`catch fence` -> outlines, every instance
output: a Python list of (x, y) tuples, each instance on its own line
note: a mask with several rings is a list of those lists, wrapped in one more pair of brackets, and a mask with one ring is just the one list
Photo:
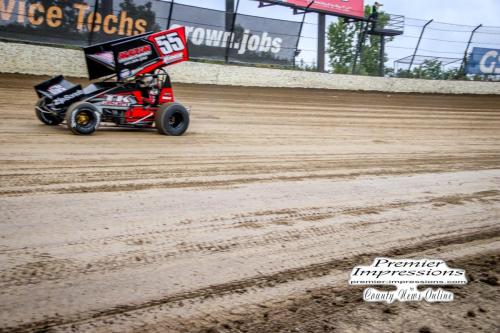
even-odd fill
[[(373, 36), (360, 43), (362, 28), (359, 22), (345, 22), (354, 31), (351, 44), (341, 48), (333, 48), (329, 45), (333, 38), (332, 25), (343, 19), (327, 16), (325, 31), (318, 31), (318, 15), (311, 13), (295, 14), (288, 8), (277, 6), (258, 8), (259, 2), (254, 0), (238, 0), (234, 13), (227, 12), (222, 8), (226, 0), (219, 0), (219, 9), (199, 7), (173, 1), (145, 0), (2, 0), (0, 11), (0, 38), (7, 40), (26, 41), (59, 45), (85, 46), (143, 32), (162, 30), (174, 25), (186, 25), (191, 58), (204, 61), (236, 63), (304, 70), (316, 70), (352, 74), (379, 75), (380, 66), (369, 63), (380, 59), (372, 56), (381, 50), (378, 36)], [(492, 51), (497, 50), (500, 57), (500, 27), (453, 24), (410, 18), (405, 18), (403, 35), (385, 37), (384, 75), (413, 77), (457, 79), (461, 78), (498, 79), (500, 71), (495, 65)], [(326, 68), (318, 68), (318, 38), (322, 34), (327, 34)], [(341, 59), (345, 66), (335, 67), (335, 59)], [(358, 53), (364, 54), (363, 59), (358, 59)], [(466, 71), (473, 74), (466, 77)], [(492, 72), (484, 72), (485, 67)]]

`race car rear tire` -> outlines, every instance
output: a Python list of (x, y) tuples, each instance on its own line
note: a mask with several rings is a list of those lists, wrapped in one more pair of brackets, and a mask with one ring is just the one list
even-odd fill
[(185, 133), (189, 126), (190, 121), (190, 117), (188, 112), (186, 108), (182, 105), (178, 103), (167, 103), (159, 106), (156, 116), (155, 123), (156, 127), (161, 134), (176, 136), (179, 136)]
[(90, 103), (84, 102), (76, 102), (69, 107), (66, 113), (66, 122), (68, 127), (74, 134), (81, 135), (89, 135), (95, 132), (98, 127), (100, 123), (101, 117), (100, 113), (94, 105)]
[(62, 118), (55, 115), (49, 114), (51, 113), (42, 112), (39, 108), (44, 106), (45, 102), (45, 98), (40, 98), (42, 99), (39, 99), (36, 105), (35, 112), (38, 119), (44, 124), (50, 126), (56, 126), (62, 123), (63, 119)]

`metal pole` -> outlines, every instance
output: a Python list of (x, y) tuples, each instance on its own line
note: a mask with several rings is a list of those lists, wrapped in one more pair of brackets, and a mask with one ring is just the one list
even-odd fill
[(175, 4), (175, 0), (171, 0), (171, 2), (169, 12), (168, 21), (166, 29), (169, 29), (171, 25), (171, 21), (173, 12), (173, 9)]
[(226, 13), (225, 22), (226, 30), (229, 31), (231, 30), (233, 19), (234, 10), (235, 6), (234, 0), (225, 0), (226, 4)]
[[(234, 41), (234, 33), (236, 18), (239, 7), (240, 0), (237, 0), (236, 7), (236, 9), (232, 8), (233, 10), (232, 15), (232, 19), (230, 28), (230, 32), (229, 39), (227, 42), (225, 57), (225, 63), (229, 63), (229, 52), (231, 47), (233, 47)], [(234, 0), (226, 0), (226, 10), (231, 9), (229, 7), (232, 3), (234, 6)], [(229, 13), (226, 11), (226, 24), (228, 23), (227, 19)]]
[(465, 72), (467, 63), (467, 58), (470, 46), (472, 42), (474, 36), (478, 29), (479, 29), (484, 25), (480, 24), (472, 31), (468, 42), (465, 50), (464, 57), (461, 64), (459, 73), (465, 76)]
[(90, 29), (88, 39), (88, 45), (91, 45), (93, 40), (94, 30), (96, 18), (96, 13), (98, 12), (99, 8), (99, 0), (96, 0), (95, 2), (93, 14), (93, 18)]
[(318, 48), (317, 61), (318, 71), (320, 72), (324, 72), (325, 70), (325, 41), (326, 19), (326, 15), (322, 13), (318, 13)]
[(432, 23), (433, 21), (433, 19), (432, 19), (426, 23), (423, 27), (421, 33), (416, 47), (409, 66), (408, 71), (411, 71), (411, 67), (412, 67), (416, 56), (424, 33), (428, 25)]
[(386, 36), (382, 35), (380, 37), (380, 46), (379, 65), (379, 76), (384, 77), (385, 75), (385, 37)]
[(300, 39), (303, 29), (304, 23), (305, 25), (305, 20), (308, 9), (313, 5), (316, 0), (312, 0), (305, 9), (300, 27), (296, 44), (295, 50), (295, 54), (293, 60), (293, 67), (295, 70), (296, 66), (296, 58), (298, 55), (298, 49), (300, 41)]
[[(359, 38), (358, 43), (358, 47), (357, 45), (355, 56), (353, 61), (352, 72), (353, 75), (356, 74), (357, 60), (361, 52), (361, 48), (362, 48), (364, 44), (365, 34), (366, 36), (365, 29), (365, 22), (361, 21)], [(366, 25), (367, 24), (366, 28), (367, 28), (369, 24), (367, 21)]]

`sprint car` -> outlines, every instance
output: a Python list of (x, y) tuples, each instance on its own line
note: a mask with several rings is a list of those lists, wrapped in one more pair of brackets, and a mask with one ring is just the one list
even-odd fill
[(87, 135), (94, 133), (102, 122), (111, 123), (119, 127), (138, 128), (155, 128), (162, 134), (177, 136), (184, 134), (188, 128), (190, 119), (188, 109), (175, 101), (171, 81), (164, 67), (189, 60), (184, 26), (176, 28), (155, 33), (151, 32), (90, 46), (83, 48), (90, 80), (99, 80), (84, 88), (67, 80), (61, 74), (35, 86), (36, 92), (39, 98), (35, 110), (38, 119), (46, 125), (55, 126), (65, 122), (67, 126), (74, 134)]

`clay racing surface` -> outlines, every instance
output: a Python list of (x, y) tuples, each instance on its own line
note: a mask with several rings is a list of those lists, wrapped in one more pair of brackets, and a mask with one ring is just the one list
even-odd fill
[[(0, 180), (0, 332), (400, 332), (495, 331), (499, 329), (500, 181), (500, 97), (470, 96), (396, 95), (325, 91), (176, 85), (177, 98), (192, 108), (192, 125), (184, 137), (165, 137), (152, 130), (138, 131), (102, 128), (91, 137), (73, 136), (64, 125), (53, 128), (40, 124), (34, 114), (35, 97), (31, 86), (44, 78), (2, 75), (0, 82)], [(361, 301), (362, 289), (348, 286), (348, 274), (355, 265), (369, 265), (376, 256), (403, 258), (437, 258), (447, 260), (450, 266), (467, 270), (470, 284), (449, 289), (457, 294), (454, 303), (367, 304)]]

